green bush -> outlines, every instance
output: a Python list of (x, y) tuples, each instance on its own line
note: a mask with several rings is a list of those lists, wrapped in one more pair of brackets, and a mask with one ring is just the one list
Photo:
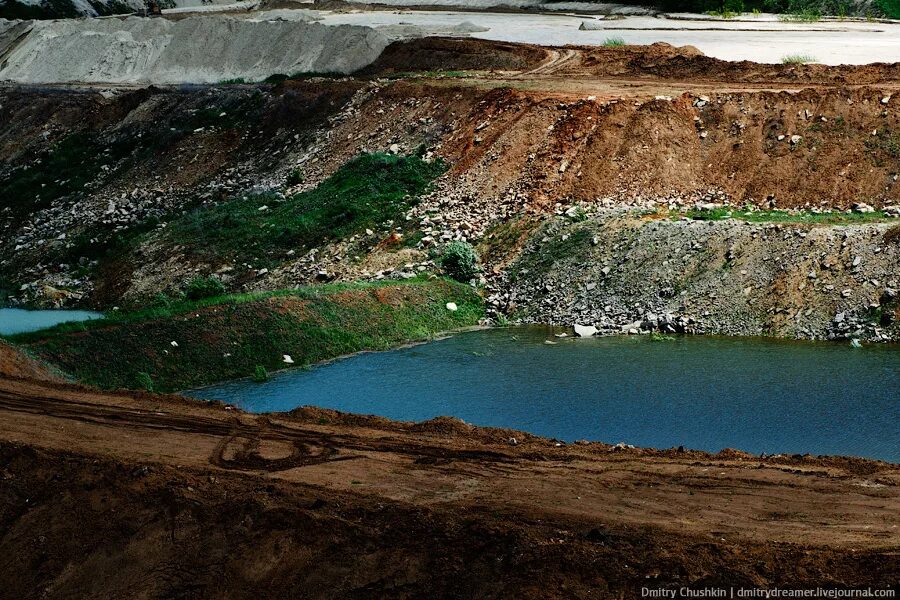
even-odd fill
[(446, 274), (454, 280), (462, 282), (467, 282), (474, 278), (478, 272), (478, 268), (477, 264), (479, 259), (475, 250), (469, 243), (458, 241), (454, 241), (447, 245), (440, 258), (440, 264)]
[(621, 37), (612, 37), (605, 39), (602, 45), (606, 47), (621, 47), (626, 45), (624, 39)]
[(269, 376), (267, 371), (265, 367), (261, 365), (257, 365), (253, 374), (252, 378), (253, 382), (262, 383), (268, 380)]
[(191, 300), (196, 300), (224, 295), (226, 291), (224, 286), (220, 280), (213, 275), (208, 277), (196, 277), (189, 282), (185, 289), (185, 296)]
[(299, 169), (293, 169), (289, 174), (286, 180), (286, 185), (291, 187), (304, 183), (304, 177), (302, 171)]
[(900, 19), (900, 0), (876, 0), (876, 5), (887, 17), (895, 19)]
[(142, 389), (149, 392), (153, 392), (153, 382), (151, 377), (148, 373), (144, 372), (138, 372), (135, 377), (136, 384), (138, 389)]

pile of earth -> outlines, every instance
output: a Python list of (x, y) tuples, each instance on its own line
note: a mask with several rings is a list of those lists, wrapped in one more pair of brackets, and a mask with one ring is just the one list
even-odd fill
[(0, 20), (0, 79), (21, 83), (213, 83), (231, 80), (259, 81), (276, 74), (292, 75), (298, 73), (349, 73), (365, 67), (376, 59), (388, 43), (387, 38), (371, 28), (354, 26), (329, 26), (301, 21), (241, 19), (215, 15), (174, 20), (141, 18), (12, 22)]

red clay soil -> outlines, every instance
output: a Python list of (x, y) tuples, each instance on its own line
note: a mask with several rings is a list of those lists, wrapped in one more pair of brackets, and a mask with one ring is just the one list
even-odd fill
[(415, 425), (304, 408), (291, 414), (250, 415), (224, 406), (144, 393), (104, 393), (78, 386), (28, 379), (0, 378), (0, 533), (0, 598), (76, 597), (531, 598), (641, 597), (641, 587), (720, 586), (771, 587), (895, 587), (900, 579), (900, 467), (856, 459), (800, 457), (761, 459), (734, 450), (713, 455), (697, 452), (620, 450), (599, 443), (556, 447), (551, 441), (511, 431), (475, 428), (449, 418)]
[(57, 380), (57, 377), (51, 373), (50, 369), (43, 365), (38, 361), (27, 356), (0, 339), (0, 377), (6, 376), (13, 377), (27, 377), (48, 380)]

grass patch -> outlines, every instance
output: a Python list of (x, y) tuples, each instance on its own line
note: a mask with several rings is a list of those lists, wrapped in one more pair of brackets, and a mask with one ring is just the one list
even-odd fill
[(807, 223), (812, 224), (844, 224), (882, 221), (891, 219), (881, 211), (877, 211), (870, 213), (847, 213), (843, 212), (817, 213), (806, 211), (769, 210), (750, 210), (723, 208), (705, 211), (690, 210), (674, 214), (672, 218), (676, 220), (685, 216), (695, 220), (715, 221), (729, 219), (734, 219), (753, 222)]
[(211, 208), (203, 207), (170, 222), (162, 236), (170, 243), (186, 246), (198, 255), (256, 261), (271, 264), (273, 255), (291, 249), (312, 247), (334, 239), (339, 239), (377, 227), (390, 220), (396, 221), (430, 189), (432, 181), (446, 170), (442, 162), (427, 163), (418, 156), (394, 156), (383, 154), (366, 154), (353, 159), (314, 189), (301, 193), (282, 201), (273, 194), (249, 195)]
[[(8, 338), (82, 382), (104, 388), (134, 388), (173, 391), (241, 377), (258, 377), (286, 367), (282, 355), (289, 354), (298, 367), (360, 350), (383, 350), (411, 340), (427, 339), (438, 332), (476, 324), (484, 313), (482, 299), (471, 287), (442, 279), (432, 280), (416, 279), (403, 282), (343, 284), (310, 287), (296, 290), (226, 296), (195, 301), (184, 301), (131, 313), (113, 313), (106, 318), (77, 324), (64, 324), (46, 330), (17, 335)], [(447, 301), (457, 303), (458, 311), (446, 310)]]
[[(526, 272), (532, 277), (538, 274), (549, 272), (555, 268), (558, 263), (569, 263), (583, 260), (587, 255), (591, 247), (592, 232), (588, 227), (581, 226), (576, 230), (566, 230), (566, 234), (556, 233), (545, 243), (526, 252), (511, 266), (510, 274), (513, 279)], [(534, 237), (539, 236), (541, 232), (537, 232)]]
[(739, 17), (743, 13), (739, 12), (733, 11), (723, 7), (723, 8), (707, 11), (707, 15), (725, 19), (729, 19)]
[(654, 332), (650, 334), (649, 339), (654, 342), (671, 341), (675, 341), (676, 337), (670, 335), (666, 335), (658, 332)]
[(607, 47), (621, 47), (626, 45), (625, 40), (621, 37), (610, 37), (606, 38), (602, 44), (602, 46)]
[(890, 161), (894, 161), (900, 157), (900, 139), (889, 129), (879, 130), (876, 136), (872, 136), (866, 140), (864, 144), (875, 165), (879, 167), (883, 166)]
[(781, 58), (781, 63), (787, 65), (795, 65), (813, 63), (817, 62), (816, 58), (810, 55), (802, 54), (795, 54), (793, 55), (787, 55)]
[[(820, 12), (813, 10), (802, 11), (782, 14), (778, 15), (778, 19), (783, 22), (799, 22), (806, 23), (817, 22), (821, 20), (822, 16)], [(806, 61), (810, 63), (815, 61)]]

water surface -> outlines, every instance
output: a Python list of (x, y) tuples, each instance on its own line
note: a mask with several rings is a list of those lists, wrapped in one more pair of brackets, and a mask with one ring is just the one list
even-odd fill
[(550, 328), (524, 327), (480, 331), (390, 352), (361, 354), (308, 370), (283, 371), (261, 385), (245, 379), (191, 392), (194, 397), (223, 400), (253, 412), (286, 411), (302, 405), (315, 405), (344, 411), (419, 421), (442, 415), (454, 416), (476, 425), (508, 427), (569, 441), (585, 439), (663, 448), (677, 446), (714, 451), (730, 446), (752, 452), (857, 455), (900, 462), (900, 346), (867, 345), (857, 350), (844, 343), (808, 343), (736, 338), (685, 337), (670, 341), (652, 341), (647, 337), (555, 338)]
[(0, 308), (0, 335), (9, 335), (39, 330), (65, 322), (90, 320), (103, 317), (102, 313), (78, 310), (27, 310), (15, 308)]

